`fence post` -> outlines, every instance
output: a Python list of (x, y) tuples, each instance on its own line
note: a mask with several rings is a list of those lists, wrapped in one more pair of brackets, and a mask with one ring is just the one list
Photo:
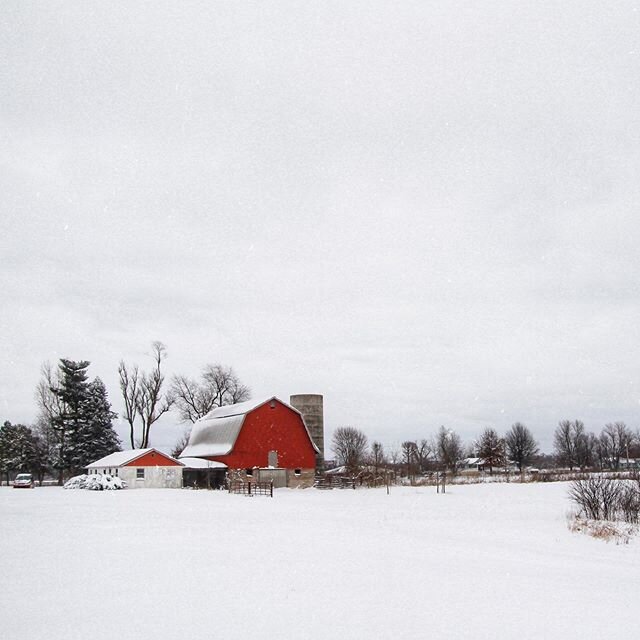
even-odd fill
[(270, 485), (270, 497), (274, 498), (273, 497), (273, 480), (271, 480)]

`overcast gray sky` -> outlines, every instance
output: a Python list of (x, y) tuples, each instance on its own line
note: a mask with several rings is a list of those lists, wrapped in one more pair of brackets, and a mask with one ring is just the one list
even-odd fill
[[(168, 346), (167, 372), (194, 375), (208, 362), (231, 364), (256, 396), (324, 393), (327, 438), (336, 426), (352, 424), (391, 447), (405, 439), (430, 436), (443, 423), (470, 440), (488, 425), (504, 432), (516, 419), (528, 425), (548, 452), (558, 419), (581, 418), (593, 431), (616, 419), (638, 428), (640, 403), (640, 4), (639, 0), (538, 2), (467, 1), (371, 2), (10, 2), (0, 6), (0, 354), (0, 420), (31, 422), (37, 413), (33, 395), (41, 363), (62, 357), (91, 360), (90, 375), (102, 377), (118, 412), (117, 364), (121, 358), (147, 367), (150, 341), (161, 340)], [(162, 424), (151, 444), (170, 447), (180, 431), (177, 415)]]

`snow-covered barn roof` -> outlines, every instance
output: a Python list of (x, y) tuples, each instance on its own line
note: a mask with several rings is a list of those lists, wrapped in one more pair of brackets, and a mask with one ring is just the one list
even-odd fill
[[(231, 452), (242, 427), (246, 414), (261, 406), (274, 400), (279, 402), (292, 410), (302, 417), (302, 415), (297, 409), (273, 396), (266, 398), (258, 399), (221, 407), (214, 409), (195, 423), (190, 436), (188, 444), (183, 451), (183, 457), (201, 457), (226, 455)], [(317, 447), (309, 435), (315, 450), (318, 451)]]
[(188, 444), (183, 451), (186, 457), (190, 457), (224, 455), (230, 452), (234, 445), (243, 423), (245, 414), (220, 418), (214, 418), (209, 414), (195, 423), (190, 436)]
[(212, 418), (221, 418), (240, 415), (244, 415), (250, 411), (272, 400), (277, 400), (276, 396), (270, 396), (270, 397), (247, 401), (235, 404), (218, 407), (210, 411), (203, 419)]
[[(150, 452), (155, 452), (163, 456), (172, 460), (176, 460), (175, 459), (154, 448), (145, 448), (143, 449), (134, 449), (125, 451), (115, 452), (104, 457), (88, 465), (87, 468), (118, 467), (126, 465), (132, 462)], [(181, 464), (183, 464), (178, 461), (175, 461)]]

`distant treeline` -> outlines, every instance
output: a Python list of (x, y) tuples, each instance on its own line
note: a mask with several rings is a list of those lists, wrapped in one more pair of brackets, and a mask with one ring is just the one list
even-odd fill
[(365, 433), (356, 427), (340, 427), (333, 433), (332, 446), (337, 465), (345, 467), (348, 473), (354, 473), (366, 465), (374, 470), (391, 467), (413, 477), (439, 468), (455, 473), (464, 467), (473, 467), (492, 474), (496, 471), (522, 470), (531, 465), (550, 468), (617, 470), (640, 457), (640, 434), (629, 429), (624, 422), (607, 423), (598, 434), (587, 432), (581, 420), (561, 420), (554, 432), (554, 455), (543, 455), (531, 430), (518, 421), (502, 436), (493, 428), (487, 427), (473, 443), (465, 447), (460, 436), (452, 429), (441, 427), (433, 437), (416, 440), (406, 440), (397, 448), (387, 451), (379, 441), (373, 441), (370, 446)]

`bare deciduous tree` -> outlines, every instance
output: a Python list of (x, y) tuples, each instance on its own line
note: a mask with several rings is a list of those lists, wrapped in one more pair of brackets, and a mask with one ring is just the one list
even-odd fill
[(379, 441), (374, 441), (371, 446), (370, 460), (370, 464), (374, 467), (374, 473), (377, 475), (379, 469), (383, 467), (386, 463), (386, 460), (384, 452), (383, 446)]
[(515, 422), (505, 437), (505, 442), (508, 455), (511, 460), (517, 464), (521, 473), (526, 464), (528, 464), (538, 451), (538, 446), (533, 436), (528, 428), (520, 422)]
[[(142, 448), (148, 447), (151, 426), (172, 407), (174, 400), (172, 394), (163, 392), (164, 376), (162, 369), (162, 363), (167, 357), (166, 347), (160, 341), (154, 341), (152, 345), (152, 351), (151, 355), (154, 361), (154, 368), (148, 373), (140, 372), (137, 364), (129, 367), (121, 360), (119, 367), (120, 386), (125, 407), (124, 416), (130, 426), (130, 440), (132, 448), (138, 446)], [(140, 419), (141, 429), (141, 438), (136, 442), (135, 436), (135, 425), (137, 417)]]
[(572, 421), (566, 420), (561, 420), (554, 434), (554, 447), (556, 456), (560, 463), (569, 466), (570, 470), (577, 466), (582, 470), (593, 464), (593, 457), (594, 453), (593, 448), (594, 439), (587, 434), (584, 427), (584, 423), (579, 420)]
[(397, 470), (399, 464), (400, 464), (402, 457), (400, 450), (395, 446), (390, 452), (388, 457), (391, 464), (394, 470)]
[(495, 429), (489, 427), (484, 430), (477, 443), (477, 455), (484, 460), (484, 465), (489, 467), (489, 473), (492, 474), (494, 467), (503, 467), (505, 460), (505, 444), (504, 439), (500, 438)]
[(190, 432), (187, 428), (171, 450), (171, 457), (178, 458), (186, 447), (189, 441)]
[(346, 426), (337, 428), (332, 437), (332, 448), (336, 455), (337, 460), (340, 465), (345, 466), (349, 473), (355, 473), (363, 463), (365, 459), (367, 447), (367, 438), (365, 434), (357, 428)]
[(412, 484), (416, 474), (417, 455), (416, 457), (417, 446), (415, 442), (411, 441), (404, 441), (401, 446), (403, 462), (406, 468), (407, 477), (408, 477)]
[(232, 368), (219, 365), (208, 364), (203, 370), (201, 383), (180, 374), (173, 377), (171, 387), (171, 392), (182, 420), (186, 422), (195, 422), (209, 413), (212, 409), (245, 401), (250, 398), (250, 389), (242, 383)]
[(620, 460), (628, 456), (633, 443), (633, 434), (624, 422), (607, 423), (600, 434), (600, 442), (602, 449), (602, 454), (608, 466), (615, 470), (619, 469), (620, 464)]
[(422, 439), (416, 442), (415, 453), (418, 469), (420, 473), (424, 472), (427, 468), (427, 464), (434, 451), (434, 447), (430, 441), (426, 439)]
[(454, 430), (441, 427), (436, 436), (436, 453), (440, 462), (450, 471), (454, 473), (457, 469), (459, 462), (463, 456), (463, 446), (459, 435)]
[(55, 371), (49, 362), (44, 362), (41, 367), (41, 378), (36, 387), (36, 399), (40, 412), (39, 418), (43, 419), (52, 428), (57, 422), (64, 411), (64, 404), (58, 392), (60, 385), (60, 372), (56, 367)]
[[(588, 453), (589, 460), (587, 465), (596, 467), (600, 462), (600, 453), (599, 438), (593, 433), (591, 432), (587, 434), (586, 448)], [(599, 468), (602, 468), (601, 464)]]
[(131, 448), (135, 448), (135, 423), (137, 415), (137, 406), (139, 391), (139, 385), (140, 379), (138, 366), (134, 365), (128, 368), (124, 361), (120, 360), (118, 371), (119, 377), (119, 384), (124, 404), (125, 411), (122, 415), (129, 425), (130, 435), (130, 442)]

